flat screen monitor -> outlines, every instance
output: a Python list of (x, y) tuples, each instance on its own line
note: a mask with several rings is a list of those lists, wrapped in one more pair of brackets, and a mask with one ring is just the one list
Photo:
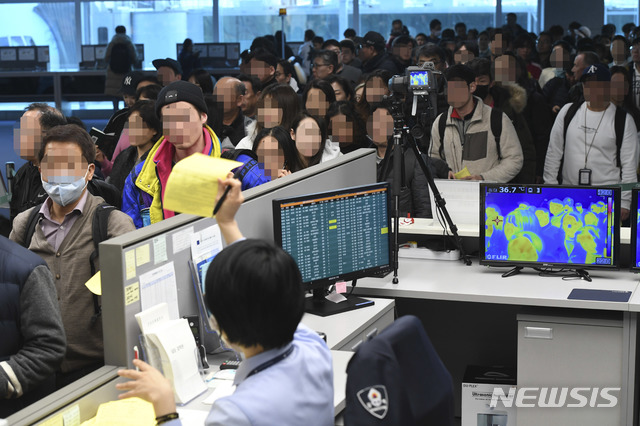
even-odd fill
[(337, 282), (355, 280), (362, 277), (384, 274), (391, 270), (390, 221), (387, 204), (388, 183), (378, 183), (363, 186), (301, 196), (273, 200), (274, 240), (294, 258), (300, 270), (305, 290), (314, 290), (314, 296), (307, 299), (306, 311), (323, 316), (369, 305), (371, 301), (349, 296), (346, 301), (335, 303), (325, 300), (326, 288)]
[(619, 241), (620, 189), (614, 187), (558, 186), (502, 184), (484, 184), (480, 185), (480, 264), (498, 266), (514, 266), (516, 273), (521, 267), (562, 268), (577, 270), (586, 279), (589, 279), (584, 269), (603, 268), (618, 268)]
[(631, 257), (630, 262), (632, 271), (639, 272), (640, 270), (640, 227), (637, 225), (640, 220), (640, 206), (639, 201), (640, 189), (632, 189), (632, 200), (630, 216), (631, 230), (630, 237)]

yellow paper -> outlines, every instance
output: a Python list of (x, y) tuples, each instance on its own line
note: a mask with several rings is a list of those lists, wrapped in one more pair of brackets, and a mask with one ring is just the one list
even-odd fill
[(97, 295), (101, 295), (101, 272), (99, 271), (85, 283), (85, 286), (93, 293)]
[(461, 179), (466, 177), (471, 176), (471, 175), (466, 166), (463, 169), (453, 175), (457, 179)]
[(197, 153), (175, 164), (168, 179), (163, 202), (164, 209), (206, 217), (212, 217), (218, 188), (218, 178), (225, 179), (228, 173), (242, 164), (231, 160), (216, 158)]
[(125, 287), (125, 306), (127, 306), (138, 301), (140, 298), (139, 285), (138, 281), (134, 283)]
[(136, 255), (135, 250), (130, 250), (125, 253), (125, 259), (126, 279), (128, 280), (136, 277)]
[(137, 248), (136, 249), (136, 265), (139, 267), (149, 262), (150, 262), (150, 245), (146, 244)]
[(40, 422), (40, 426), (64, 426), (64, 423), (62, 414), (59, 414), (41, 423)]
[(150, 426), (155, 425), (155, 416), (152, 404), (145, 401), (139, 398), (128, 398), (126, 399), (104, 403), (99, 406), (96, 416), (92, 419), (84, 422), (82, 426), (94, 425), (95, 426), (111, 426), (115, 425), (122, 426)]

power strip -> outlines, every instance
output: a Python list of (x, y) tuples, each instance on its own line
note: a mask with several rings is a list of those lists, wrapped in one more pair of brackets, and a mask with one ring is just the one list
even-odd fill
[(436, 251), (423, 247), (401, 247), (398, 253), (399, 257), (405, 258), (426, 259), (437, 260), (456, 261), (460, 259), (460, 254), (459, 250), (443, 251)]

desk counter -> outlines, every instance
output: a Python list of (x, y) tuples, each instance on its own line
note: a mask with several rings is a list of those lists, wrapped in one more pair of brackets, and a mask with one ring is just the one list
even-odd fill
[[(500, 277), (508, 268), (492, 268), (478, 265), (478, 261), (474, 259), (472, 266), (466, 266), (460, 261), (438, 261), (401, 258), (398, 272), (399, 284), (392, 284), (393, 273), (381, 279), (371, 278), (359, 280), (353, 293), (381, 297), (427, 299), (463, 302), (488, 303), (530, 306), (625, 311), (640, 311), (640, 296), (634, 297), (638, 282), (638, 276), (627, 271), (609, 271), (597, 270), (589, 271), (593, 281), (589, 282), (577, 279), (565, 280), (559, 277), (540, 277), (537, 271), (527, 268), (523, 269), (520, 274), (507, 278)], [(573, 300), (567, 298), (574, 288), (580, 288), (622, 291), (631, 291), (633, 304), (629, 303)]]

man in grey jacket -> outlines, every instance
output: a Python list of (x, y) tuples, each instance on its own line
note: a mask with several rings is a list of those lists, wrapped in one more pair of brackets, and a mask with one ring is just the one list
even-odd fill
[(55, 389), (53, 374), (62, 361), (66, 347), (66, 341), (52, 274), (42, 258), (4, 237), (0, 236), (0, 337), (0, 414), (0, 418), (4, 418), (34, 402), (42, 398)]
[[(93, 237), (93, 224), (96, 210), (103, 207), (104, 200), (89, 193), (86, 188), (94, 173), (95, 146), (86, 131), (74, 125), (56, 126), (48, 132), (44, 139), (38, 156), (44, 189), (49, 196), (44, 203), (22, 213), (16, 217), (10, 238), (44, 259), (52, 272), (67, 340), (67, 350), (56, 379), (57, 387), (62, 387), (80, 378), (103, 365), (103, 336), (99, 302), (84, 285), (92, 277), (92, 265), (99, 271), (99, 257), (91, 261), (95, 247)], [(107, 239), (135, 230), (132, 220), (125, 213), (115, 210), (108, 215)], [(30, 240), (26, 241), (28, 224), (33, 209), (38, 209), (36, 226)]]
[(503, 112), (499, 121), (501, 129), (498, 139), (494, 134), (491, 122), (492, 108), (473, 95), (476, 88), (475, 73), (466, 65), (459, 64), (447, 69), (446, 73), (448, 88), (448, 102), (450, 106), (447, 112), (446, 121), (442, 141), (440, 135), (440, 116), (433, 122), (429, 156), (445, 160), (451, 170), (450, 179), (483, 180), (504, 183), (511, 181), (521, 170), (523, 163), (523, 153), (515, 129), (509, 118)]

